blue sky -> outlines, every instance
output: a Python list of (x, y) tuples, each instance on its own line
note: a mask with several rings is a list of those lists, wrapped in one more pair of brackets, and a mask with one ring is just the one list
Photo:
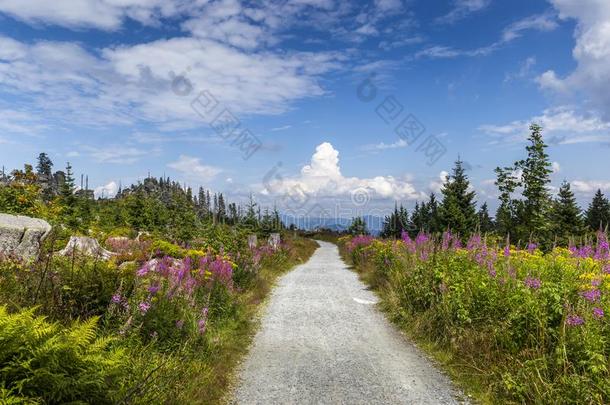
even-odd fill
[[(0, 0), (0, 162), (8, 168), (18, 168), (45, 150), (60, 170), (70, 160), (77, 174), (86, 173), (99, 194), (112, 195), (120, 183), (129, 184), (150, 174), (170, 176), (193, 187), (204, 186), (242, 200), (252, 190), (264, 204), (276, 203), (282, 209), (336, 206), (370, 212), (399, 200), (409, 206), (432, 191), (438, 191), (444, 175), (458, 155), (466, 161), (480, 203), (487, 201), (494, 207), (493, 169), (522, 157), (529, 121), (543, 124), (554, 164), (553, 187), (570, 180), (584, 206), (598, 187), (610, 193), (610, 3), (604, 0), (451, 0), (447, 1), (401, 0), (354, 1), (312, 0), (242, 2), (235, 0), (55, 0)], [(420, 124), (418, 140), (398, 136), (394, 128), (410, 115)], [(223, 110), (239, 123), (239, 130), (229, 136), (212, 123)], [(191, 106), (203, 93), (213, 97), (216, 109), (205, 117)], [(247, 130), (247, 140), (261, 145), (247, 160), (233, 139)], [(361, 97), (364, 82), (374, 85), (375, 97)], [(427, 157), (422, 148), (434, 141), (439, 153)]]

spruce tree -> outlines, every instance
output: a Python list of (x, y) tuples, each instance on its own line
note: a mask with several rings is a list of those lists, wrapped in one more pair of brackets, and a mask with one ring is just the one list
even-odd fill
[(531, 133), (528, 139), (530, 143), (526, 148), (527, 152), (527, 158), (516, 163), (515, 168), (522, 170), (522, 175), (521, 184), (523, 188), (523, 206), (519, 213), (519, 221), (523, 226), (522, 238), (536, 237), (542, 241), (548, 236), (549, 226), (549, 213), (551, 205), (551, 197), (547, 187), (550, 182), (551, 167), (552, 165), (546, 152), (547, 145), (544, 143), (541, 132), (542, 128), (536, 124), (531, 124), (530, 129)]
[(492, 219), (489, 213), (486, 201), (481, 207), (477, 215), (478, 219), (478, 227), (481, 233), (488, 233), (493, 232), (495, 227)]
[(474, 191), (469, 191), (470, 183), (463, 166), (463, 162), (458, 158), (452, 171), (442, 188), (443, 199), (439, 207), (439, 215), (440, 223), (443, 229), (449, 229), (459, 234), (465, 238), (473, 232), (477, 223), (476, 204)]
[(516, 220), (517, 202), (513, 200), (512, 195), (520, 184), (519, 179), (514, 175), (515, 169), (511, 167), (507, 167), (503, 168), (497, 167), (495, 171), (497, 177), (495, 183), (500, 193), (499, 200), (500, 200), (500, 204), (496, 212), (496, 224), (497, 232), (502, 236), (512, 236), (516, 231)]
[(575, 197), (568, 182), (564, 181), (559, 190), (557, 197), (554, 202), (551, 214), (552, 224), (552, 228), (554, 235), (558, 238), (558, 242), (564, 245), (568, 242), (571, 237), (576, 237), (582, 234), (584, 227), (581, 210), (577, 204)]
[(55, 195), (54, 191), (52, 167), (53, 167), (53, 163), (46, 153), (40, 153), (38, 157), (38, 162), (36, 167), (38, 179), (41, 189), (43, 200), (47, 202), (51, 201)]
[(440, 223), (438, 211), (438, 203), (435, 194), (431, 192), (428, 203), (429, 219), (427, 226), (430, 233), (438, 233), (442, 232), (442, 229)]
[(369, 231), (368, 231), (366, 223), (362, 217), (357, 217), (353, 218), (351, 223), (348, 229), (348, 233), (355, 236), (358, 235), (369, 235)]
[(80, 221), (77, 215), (78, 203), (77, 199), (74, 193), (75, 189), (74, 177), (73, 176), (72, 167), (68, 161), (66, 168), (65, 177), (60, 189), (60, 202), (62, 209), (62, 214), (64, 222), (70, 229), (77, 229)]
[(610, 202), (604, 195), (600, 189), (598, 189), (593, 199), (586, 212), (586, 222), (591, 231), (605, 230), (610, 226)]

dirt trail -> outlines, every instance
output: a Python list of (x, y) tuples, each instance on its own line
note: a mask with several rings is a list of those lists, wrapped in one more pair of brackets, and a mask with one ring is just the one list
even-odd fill
[(459, 403), (450, 382), (412, 345), (405, 340), (375, 307), (376, 298), (339, 257), (337, 246), (319, 241), (321, 246), (308, 261), (283, 277), (273, 293), (250, 352), (241, 368), (239, 380), (232, 403), (243, 404), (445, 404)]

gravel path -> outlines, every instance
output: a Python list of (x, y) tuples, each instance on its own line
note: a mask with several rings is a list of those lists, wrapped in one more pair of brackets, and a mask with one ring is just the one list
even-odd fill
[(340, 257), (336, 245), (319, 241), (321, 246), (307, 262), (281, 278), (272, 295), (249, 355), (242, 365), (233, 404), (447, 404), (458, 403), (457, 394), (446, 377), (442, 374), (392, 327), (374, 305), (378, 300), (358, 279), (356, 274), (348, 269)]

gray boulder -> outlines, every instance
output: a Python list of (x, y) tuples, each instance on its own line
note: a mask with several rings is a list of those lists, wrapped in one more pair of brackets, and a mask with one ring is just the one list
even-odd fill
[(115, 254), (101, 247), (97, 240), (89, 237), (79, 236), (71, 236), (65, 248), (59, 252), (60, 255), (69, 256), (80, 254), (93, 257), (104, 260), (108, 259)]
[(51, 227), (45, 220), (23, 216), (6, 214), (0, 213), (0, 254), (7, 255), (12, 255), (27, 260), (36, 259), (40, 250), (41, 244), (51, 231)]

